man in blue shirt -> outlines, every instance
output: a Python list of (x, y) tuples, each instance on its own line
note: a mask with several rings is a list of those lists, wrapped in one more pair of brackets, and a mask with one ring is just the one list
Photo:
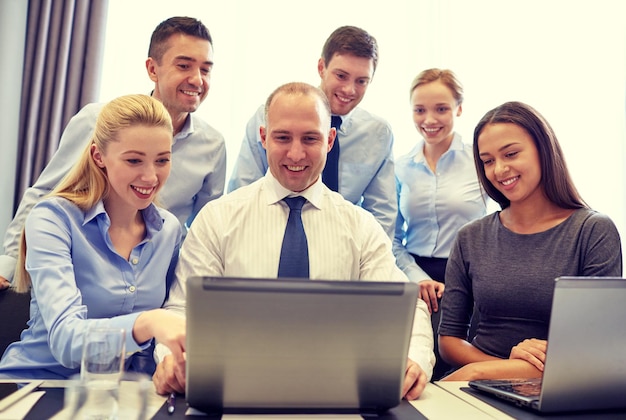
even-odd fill
[[(341, 117), (340, 127), (336, 125), (338, 138), (333, 148), (339, 149), (338, 175), (338, 191), (347, 200), (362, 207), (372, 213), (388, 235), (393, 239), (397, 209), (392, 148), (393, 136), (390, 126), (386, 121), (358, 107), (373, 77), (378, 62), (378, 48), (376, 40), (364, 30), (353, 26), (344, 26), (335, 30), (326, 41), (318, 65), (318, 72), (321, 78), (320, 87), (330, 101), (333, 120), (337, 116)], [(232, 191), (242, 186), (247, 185), (264, 176), (268, 169), (268, 163), (265, 151), (262, 146), (259, 127), (264, 124), (264, 110), (262, 105), (248, 123), (238, 158), (228, 185), (228, 190)], [(322, 176), (324, 183), (332, 189), (325, 170)]]
[[(201, 207), (209, 201), (221, 196), (224, 190), (226, 163), (226, 150), (223, 136), (194, 113), (208, 94), (213, 63), (212, 39), (207, 27), (198, 20), (187, 17), (173, 17), (159, 24), (152, 35), (146, 66), (149, 77), (155, 84), (152, 96), (163, 103), (171, 116), (174, 130), (172, 173), (159, 195), (159, 204), (174, 213), (182, 224), (189, 225)], [(8, 287), (15, 269), (19, 240), (25, 220), (32, 207), (58, 183), (72, 167), (92, 135), (97, 116), (103, 104), (89, 104), (71, 119), (64, 131), (57, 151), (34, 185), (26, 191), (15, 216), (7, 230), (4, 241), (4, 255), (0, 255), (0, 289)]]

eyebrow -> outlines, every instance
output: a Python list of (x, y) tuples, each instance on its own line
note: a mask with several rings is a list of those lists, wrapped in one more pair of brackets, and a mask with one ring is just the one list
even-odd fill
[[(179, 55), (179, 56), (174, 57), (174, 60), (179, 60), (196, 62), (197, 61), (193, 58), (188, 56), (183, 55)], [(214, 62), (212, 61), (204, 61), (203, 63), (207, 65), (212, 66), (214, 65)]]
[[(293, 134), (291, 131), (287, 130), (273, 130), (272, 129), (271, 134), (287, 134), (291, 135)], [(303, 133), (301, 134), (308, 135), (322, 135), (322, 133), (318, 131), (314, 130), (310, 130), (312, 131), (306, 131)]]
[[(514, 145), (519, 144), (518, 142), (511, 142), (499, 148), (498, 151), (499, 152)], [(478, 154), (480, 155), (478, 156), (488, 155), (491, 153), (483, 152)]]
[[(138, 154), (144, 156), (146, 156), (146, 153), (141, 151), (135, 150), (129, 150), (122, 153), (123, 155), (128, 154)], [(168, 150), (168, 151), (159, 152), (158, 154), (159, 156), (164, 155), (171, 155), (172, 152)]]
[[(353, 75), (349, 72), (340, 68), (333, 69), (335, 73), (341, 73), (343, 74), (352, 76)], [(355, 76), (356, 79), (360, 79), (371, 80), (371, 76)]]

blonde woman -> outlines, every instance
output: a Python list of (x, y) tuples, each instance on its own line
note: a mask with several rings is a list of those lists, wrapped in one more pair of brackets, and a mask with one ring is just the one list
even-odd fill
[[(454, 73), (447, 69), (432, 68), (420, 72), (411, 83), (410, 98), (414, 125), (420, 137), (415, 146), (409, 153), (397, 159), (395, 169), (398, 203), (398, 210), (393, 248), (398, 265), (410, 279), (420, 285), (420, 296), (426, 303), (431, 313), (432, 324), (435, 334), (439, 323), (439, 302), (444, 292), (444, 277), (449, 254), (456, 234), (464, 224), (484, 216), (487, 210), (487, 196), (481, 189), (474, 167), (471, 144), (465, 143), (455, 129), (455, 121), (461, 116), (464, 96), (463, 87)], [(437, 361), (432, 379), (440, 379), (451, 367), (442, 360), (435, 345)]]
[(182, 357), (184, 342), (184, 320), (160, 309), (166, 297), (171, 272), (176, 263), (182, 234), (180, 224), (174, 215), (154, 205), (154, 200), (171, 172), (172, 123), (169, 114), (159, 101), (144, 95), (129, 95), (112, 100), (100, 112), (93, 137), (71, 171), (49, 195), (35, 206), (26, 221), (17, 269), (16, 290), (31, 293), (30, 320), (19, 341), (9, 345), (0, 362), (0, 377), (40, 378), (44, 379), (67, 378), (79, 371), (84, 333), (91, 327), (113, 327), (126, 329), (127, 370), (141, 371), (151, 374), (155, 368), (150, 349), (153, 337), (166, 344), (176, 357)]

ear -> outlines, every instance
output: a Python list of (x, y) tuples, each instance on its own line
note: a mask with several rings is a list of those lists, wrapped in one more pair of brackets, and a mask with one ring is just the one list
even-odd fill
[(326, 66), (326, 64), (323, 58), (321, 56), (318, 61), (318, 72), (319, 76), (323, 78), (323, 76)]
[(336, 129), (335, 127), (331, 127), (328, 137), (328, 142), (327, 153), (331, 151), (332, 147), (333, 147), (336, 136)]
[(461, 116), (462, 112), (462, 105), (459, 105), (458, 107), (456, 116), (458, 117)]
[(146, 61), (146, 69), (149, 76), (152, 81), (156, 83), (158, 80), (156, 69), (157, 65), (155, 61), (152, 57), (148, 57)]
[(259, 129), (260, 136), (261, 138), (261, 142), (264, 149), (267, 150), (266, 137), (267, 133), (266, 132), (266, 127), (262, 125), (261, 125)]
[(94, 143), (91, 146), (91, 156), (97, 166), (104, 169), (105, 167), (105, 163), (104, 163), (102, 154)]

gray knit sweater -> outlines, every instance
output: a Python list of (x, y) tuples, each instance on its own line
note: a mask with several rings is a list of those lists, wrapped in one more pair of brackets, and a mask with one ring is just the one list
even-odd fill
[[(475, 301), (480, 315), (480, 321), (472, 344), (487, 354), (507, 359), (512, 347), (527, 338), (547, 339), (548, 326), (555, 278), (561, 276), (622, 276), (621, 244), (618, 232), (612, 221), (606, 216), (588, 209), (579, 209), (562, 223), (546, 231), (534, 234), (521, 234), (513, 233), (502, 225), (496, 212), (464, 226), (459, 232), (452, 250), (447, 266), (439, 334), (458, 337), (466, 339)], [(581, 308), (581, 310), (590, 310), (598, 308)]]

